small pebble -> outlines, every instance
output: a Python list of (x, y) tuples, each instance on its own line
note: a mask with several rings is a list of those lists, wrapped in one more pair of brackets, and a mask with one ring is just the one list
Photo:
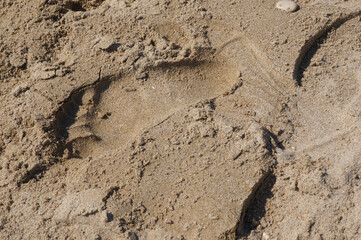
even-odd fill
[(96, 42), (95, 47), (101, 50), (103, 50), (109, 52), (117, 50), (117, 49), (119, 46), (119, 44), (111, 37), (107, 36), (103, 36), (96, 39), (95, 42)]
[(143, 71), (136, 73), (136, 79), (139, 80), (146, 80), (149, 76), (147, 72)]
[(264, 232), (262, 235), (262, 240), (269, 240), (270, 238), (268, 234)]
[(173, 220), (171, 220), (167, 218), (166, 218), (164, 222), (165, 222), (165, 224), (173, 225), (172, 224), (174, 223)]
[(212, 213), (208, 215), (209, 219), (214, 220), (219, 220), (220, 219), (219, 215), (213, 214)]
[(294, 2), (292, 1), (284, 0), (282, 1), (278, 1), (276, 4), (276, 8), (289, 12), (293, 12), (297, 10), (298, 9), (298, 5)]
[(10, 62), (10, 63), (13, 67), (20, 68), (24, 67), (26, 63), (26, 59), (21, 55), (13, 53), (14, 54), (11, 54), (9, 58)]

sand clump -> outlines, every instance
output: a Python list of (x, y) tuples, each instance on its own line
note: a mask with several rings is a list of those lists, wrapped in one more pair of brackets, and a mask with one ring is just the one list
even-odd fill
[(243, 1), (218, 1), (80, 0), (64, 1), (21, 0), (0, 2), (0, 239), (357, 239), (361, 238), (360, 186), (361, 162), (360, 136), (361, 36), (361, 1), (298, 1), (281, 12), (276, 1), (247, 0)]

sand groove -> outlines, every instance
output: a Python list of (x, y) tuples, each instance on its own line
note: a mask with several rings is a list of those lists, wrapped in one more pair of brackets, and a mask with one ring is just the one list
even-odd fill
[(303, 73), (309, 65), (311, 59), (316, 52), (319, 44), (326, 39), (329, 32), (334, 30), (338, 28), (348, 21), (357, 17), (361, 15), (361, 11), (358, 11), (351, 14), (345, 15), (347, 16), (342, 16), (338, 18), (328, 25), (324, 27), (314, 35), (310, 37), (302, 47), (294, 65), (293, 77), (296, 82), (298, 86), (302, 86)]

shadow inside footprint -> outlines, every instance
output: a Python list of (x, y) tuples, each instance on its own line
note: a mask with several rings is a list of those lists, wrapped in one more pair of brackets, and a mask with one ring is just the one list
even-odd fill
[(77, 156), (82, 157), (102, 154), (117, 149), (134, 140), (135, 136), (157, 124), (179, 110), (202, 100), (215, 97), (229, 90), (237, 81), (237, 75), (231, 64), (217, 60), (188, 61), (173, 63), (165, 63), (149, 70), (147, 80), (138, 80), (133, 76), (125, 76), (119, 79), (104, 79), (94, 86), (86, 88), (72, 95), (69, 101), (63, 105), (57, 116), (57, 134), (63, 145), (62, 150), (68, 149)]

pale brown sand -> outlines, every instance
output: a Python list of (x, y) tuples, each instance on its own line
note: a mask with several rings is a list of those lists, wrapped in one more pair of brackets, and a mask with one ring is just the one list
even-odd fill
[(299, 0), (299, 10), (291, 13), (274, 8), (277, 1), (245, 0), (240, 1), (150, 0), (66, 0), (62, 1), (26, 0), (2, 0), (0, 7), (0, 239), (351, 239), (361, 239), (361, 125), (361, 0), (345, 1)]

